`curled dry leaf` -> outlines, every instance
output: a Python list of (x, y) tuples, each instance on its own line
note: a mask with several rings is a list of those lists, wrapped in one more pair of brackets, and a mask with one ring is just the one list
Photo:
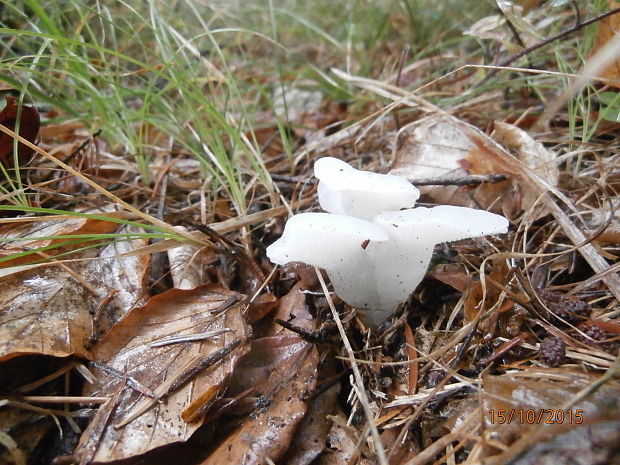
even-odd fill
[[(417, 180), (439, 179), (454, 180), (467, 175), (485, 175), (504, 174), (510, 176), (507, 180), (495, 183), (484, 183), (474, 188), (466, 186), (423, 186), (419, 189), (430, 200), (437, 203), (488, 209), (512, 218), (522, 210), (528, 210), (535, 202), (538, 196), (532, 191), (528, 179), (508, 164), (502, 162), (495, 157), (490, 157), (472, 140), (468, 131), (464, 130), (464, 124), (453, 118), (430, 116), (403, 128), (400, 133), (398, 147), (390, 174), (403, 176), (415, 184)], [(557, 184), (559, 174), (555, 154), (533, 139), (525, 132), (515, 126), (496, 121), (494, 137), (514, 152), (523, 165), (541, 178), (550, 188), (554, 188)]]
[[(0, 360), (11, 358), (20, 354), (34, 353), (62, 357), (74, 354), (84, 357), (89, 357), (89, 339), (97, 332), (107, 329), (126, 314), (132, 307), (141, 303), (146, 294), (146, 274), (149, 263), (149, 256), (119, 257), (119, 254), (145, 245), (145, 239), (129, 240), (83, 251), (71, 257), (85, 260), (62, 265), (52, 264), (0, 277), (0, 286), (3, 291), (0, 295)], [(110, 225), (110, 222), (96, 222), (100, 225)], [(131, 232), (124, 227), (118, 232)]]
[[(310, 344), (288, 330), (283, 329), (274, 336), (265, 337), (252, 341), (250, 350), (241, 360), (231, 381), (228, 394), (233, 396), (253, 387), (253, 393), (266, 407), (260, 408), (221, 444), (208, 459), (204, 460), (203, 465), (226, 463), (245, 464), (263, 464), (267, 457), (275, 461), (282, 456), (290, 446), (293, 434), (298, 424), (304, 416), (315, 386), (318, 357), (316, 349)], [(300, 287), (296, 286), (279, 302), (278, 316), (311, 330), (315, 328), (316, 322), (312, 318), (305, 303), (305, 295), (298, 291)]]
[[(559, 175), (559, 170), (556, 164), (556, 155), (552, 152), (544, 147), (540, 142), (536, 141), (527, 133), (514, 125), (496, 121), (494, 125), (493, 137), (506, 148), (517, 153), (520, 161), (530, 170), (541, 178), (551, 189), (557, 186)], [(538, 195), (526, 186), (522, 189), (523, 195), (523, 204), (529, 207), (538, 199)]]
[[(50, 219), (46, 221), (39, 220), (18, 225), (10, 223), (0, 227), (0, 258), (5, 259), (0, 264), (0, 268), (23, 266), (39, 261), (47, 256), (53, 256), (59, 253), (74, 250), (85, 244), (78, 239), (65, 236), (71, 236), (87, 234), (99, 234), (112, 233), (120, 227), (118, 223), (83, 217), (67, 217)], [(122, 214), (118, 212), (97, 210), (87, 213), (100, 214), (113, 218), (120, 218)], [(9, 259), (10, 256), (33, 250), (38, 248), (48, 248), (43, 250), (44, 255), (35, 253), (28, 255), (24, 255)], [(17, 270), (6, 270), (1, 274), (4, 275)], [(56, 245), (58, 248), (49, 248)]]
[(308, 412), (300, 424), (296, 432), (284, 462), (287, 465), (307, 465), (311, 463), (322, 453), (326, 446), (326, 438), (332, 424), (326, 418), (332, 414), (336, 406), (340, 387), (339, 385), (334, 385), (313, 399), (308, 406)]
[[(200, 247), (194, 244), (182, 243), (178, 247), (172, 248), (167, 251), (171, 275), (174, 287), (178, 289), (191, 289), (204, 282), (203, 270), (204, 258), (204, 247)], [(177, 225), (176, 229), (188, 232), (187, 228)]]
[[(76, 451), (83, 463), (112, 461), (140, 455), (155, 448), (176, 442), (186, 441), (200, 425), (200, 420), (189, 424), (182, 417), (184, 410), (207, 392), (217, 389), (222, 392), (226, 389), (228, 377), (235, 367), (237, 358), (245, 352), (248, 327), (242, 315), (244, 304), (242, 295), (211, 285), (204, 285), (191, 290), (170, 290), (154, 297), (143, 307), (135, 309), (105, 335), (93, 350), (93, 359), (107, 369), (94, 369), (99, 382), (86, 388), (85, 395), (110, 396), (119, 391), (113, 405), (99, 411), (83, 435)], [(189, 335), (211, 334), (220, 332), (219, 336), (152, 347), (154, 343), (171, 342), (171, 338)]]
[[(620, 405), (619, 398), (620, 384), (612, 380), (584, 399), (568, 404), (573, 399), (577, 399), (580, 392), (591, 385), (596, 378), (577, 372), (568, 373), (557, 369), (546, 369), (545, 372), (533, 373), (529, 377), (526, 371), (517, 376), (513, 373), (496, 376), (488, 375), (483, 378), (482, 400), (487, 431), (497, 440), (499, 446), (505, 453), (497, 455), (501, 449), (490, 449), (486, 452), (493, 457), (486, 457), (485, 463), (500, 464), (508, 463), (507, 458), (519, 450), (506, 447), (516, 441), (527, 441), (529, 451), (536, 448), (538, 444), (545, 444), (551, 437), (568, 429), (573, 430), (580, 427), (588, 427), (608, 419), (618, 420), (616, 413)], [(557, 378), (554, 382), (544, 378), (546, 373)], [(543, 463), (563, 463), (564, 461), (551, 460)], [(497, 416), (504, 412), (506, 416), (503, 420)], [(528, 461), (516, 463), (538, 463), (535, 458), (532, 462)], [(587, 460), (580, 463), (594, 463)]]
[[(398, 146), (390, 174), (401, 176), (406, 178), (414, 184), (416, 180), (439, 179), (454, 179), (465, 176), (468, 172), (460, 163), (474, 146), (467, 137), (450, 120), (434, 116), (430, 116), (404, 127), (399, 133)], [(463, 197), (456, 186), (443, 187), (420, 186), (420, 192), (439, 204), (450, 204), (470, 207), (474, 206), (467, 197)], [(458, 196), (460, 200), (455, 200), (453, 196)]]
[[(302, 285), (298, 282), (288, 293), (288, 294), (280, 299), (274, 315), (274, 320), (279, 319), (301, 328), (308, 330), (314, 330), (316, 325), (316, 320), (312, 318), (305, 303), (306, 296), (301, 291)], [(290, 334), (294, 334), (293, 332), (274, 322), (271, 328), (267, 330), (267, 335)]]

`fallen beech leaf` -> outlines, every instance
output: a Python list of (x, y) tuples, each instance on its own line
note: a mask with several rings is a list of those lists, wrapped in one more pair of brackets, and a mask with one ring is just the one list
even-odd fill
[[(26, 458), (31, 458), (35, 450), (49, 433), (54, 424), (46, 418), (42, 418), (41, 412), (35, 412), (9, 405), (3, 405), (0, 417), (0, 431), (5, 432), (11, 432), (10, 436), (24, 456)], [(5, 464), (12, 464), (15, 462), (11, 458), (11, 454), (3, 448), (0, 448), (0, 463)]]
[(0, 295), (0, 361), (23, 354), (34, 353), (62, 357), (74, 354), (88, 358), (89, 338), (97, 331), (107, 329), (135, 305), (140, 303), (146, 294), (146, 274), (149, 262), (149, 256), (117, 258), (118, 254), (144, 245), (146, 240), (139, 239), (81, 251), (75, 258), (81, 258), (87, 261), (70, 263), (63, 267), (53, 264), (0, 277), (0, 286), (3, 291)]
[(448, 285), (462, 293), (466, 291), (471, 282), (471, 277), (466, 272), (463, 266), (455, 264), (439, 264), (430, 269), (429, 276)]
[[(464, 133), (449, 120), (441, 117), (431, 116), (404, 127), (399, 134), (398, 147), (390, 174), (402, 176), (415, 184), (417, 180), (438, 179), (453, 179), (468, 175), (467, 171), (460, 163), (474, 146)], [(447, 204), (474, 207), (468, 196), (463, 196), (463, 190), (455, 186), (420, 186), (420, 191), (434, 202), (441, 204)]]
[(230, 383), (229, 395), (233, 396), (250, 388), (255, 388), (256, 395), (261, 395), (277, 389), (299, 366), (299, 359), (304, 356), (310, 345), (298, 336), (289, 334), (283, 334), (272, 337), (266, 337), (251, 341), (250, 350), (240, 361), (236, 372)]
[[(328, 416), (333, 414), (337, 405), (337, 399), (340, 392), (340, 384), (335, 384), (327, 389), (315, 395), (308, 406), (308, 412), (298, 427), (285, 458), (280, 462), (284, 465), (308, 465), (320, 455), (326, 447), (326, 439), (331, 426)], [(336, 374), (336, 364), (326, 360), (321, 366), (322, 376), (333, 378)]]
[[(489, 205), (501, 198), (501, 207), (503, 215), (513, 218), (519, 214), (521, 210), (528, 210), (538, 201), (538, 193), (532, 189), (529, 178), (509, 164), (504, 162), (496, 157), (492, 157), (478, 146), (471, 150), (466, 158), (471, 174), (486, 174), (502, 172), (510, 175), (509, 179), (501, 183), (484, 185), (479, 187), (473, 197), (483, 206)], [(556, 155), (519, 128), (513, 125), (496, 121), (493, 136), (495, 140), (510, 150), (516, 155), (521, 165), (544, 181), (549, 191), (556, 187), (559, 176), (559, 171), (556, 165)], [(539, 217), (545, 214), (544, 209), (540, 208), (532, 217)]]
[[(506, 450), (510, 451), (509, 445), (518, 440), (529, 439), (529, 449), (536, 443), (544, 442), (551, 436), (563, 430), (576, 428), (579, 424), (590, 425), (607, 418), (613, 418), (617, 408), (620, 384), (612, 381), (606, 383), (586, 398), (566, 408), (566, 403), (577, 396), (581, 390), (590, 386), (597, 378), (579, 372), (567, 373), (565, 369), (556, 381), (545, 379), (545, 373), (537, 373), (532, 380), (526, 371), (516, 377), (513, 373), (498, 376), (488, 375), (483, 377), (482, 403), (486, 428)], [(506, 418), (503, 422), (497, 417), (500, 412), (506, 412)], [(561, 373), (556, 369), (545, 369), (550, 375)], [(508, 463), (505, 459), (499, 463)], [(507, 419), (513, 411), (512, 418)], [(488, 463), (498, 463), (492, 460)]]
[[(416, 361), (407, 365), (408, 369), (408, 379), (407, 394), (410, 395), (416, 394), (419, 375), (419, 363)], [(415, 360), (418, 356), (416, 350), (414, 335), (409, 324), (405, 323), (405, 328), (404, 328), (406, 344), (407, 344), (406, 349), (407, 355), (409, 360)]]
[(556, 464), (575, 462), (585, 464), (602, 465), (617, 462), (618, 455), (617, 448), (620, 441), (620, 422), (616, 419), (590, 422), (560, 432), (547, 440), (540, 440), (530, 446), (518, 456), (508, 462), (501, 460), (507, 465)]
[[(19, 135), (23, 137), (30, 142), (35, 143), (40, 127), (40, 118), (36, 109), (30, 106), (22, 105), (19, 122)], [(6, 105), (0, 114), (0, 124), (12, 130), (16, 129), (18, 115), (20, 108), (15, 97), (6, 97)], [(0, 135), (0, 162), (11, 164), (13, 159), (14, 139), (10, 136), (2, 132)], [(31, 149), (20, 142), (18, 145), (18, 156), (21, 162), (32, 153)]]
[(237, 464), (242, 465), (261, 465), (265, 463), (267, 458), (276, 461), (285, 453), (289, 446), (293, 435), (297, 426), (303, 418), (307, 409), (307, 403), (313, 394), (316, 384), (316, 373), (319, 356), (316, 348), (303, 341), (304, 347), (299, 348), (304, 355), (300, 357), (301, 365), (298, 370), (289, 373), (289, 378), (275, 392), (268, 396), (270, 406), (259, 410), (220, 445), (201, 465)]
[[(544, 147), (541, 143), (536, 141), (524, 131), (513, 125), (497, 121), (494, 124), (493, 138), (506, 148), (517, 152), (520, 160), (524, 165), (535, 173), (552, 187), (556, 187), (558, 182), (559, 174), (559, 170), (556, 164), (556, 155), (552, 152)], [(524, 203), (528, 206), (533, 204), (536, 200), (538, 196), (531, 192), (531, 189), (524, 189)]]
[[(167, 252), (171, 275), (174, 287), (178, 289), (191, 289), (205, 282), (203, 274), (205, 258), (204, 247), (200, 247), (194, 244), (182, 243), (177, 247), (169, 249)], [(176, 229), (188, 232), (187, 228), (177, 225)]]
[[(441, 179), (457, 179), (466, 175), (480, 175), (505, 174), (510, 176), (507, 180), (495, 183), (484, 183), (475, 187), (463, 186), (420, 186), (421, 192), (430, 200), (437, 203), (488, 209), (512, 218), (533, 205), (537, 198), (526, 178), (507, 163), (502, 163), (479, 148), (469, 134), (457, 120), (433, 116), (429, 116), (404, 128), (400, 134), (399, 147), (396, 152), (393, 168), (389, 173), (403, 176), (415, 184), (416, 180)], [(517, 153), (521, 163), (544, 179), (551, 188), (556, 186), (559, 174), (554, 154), (519, 128), (502, 122), (495, 122), (495, 138)]]
[[(122, 389), (111, 413), (98, 413), (82, 436), (76, 453), (91, 456), (93, 462), (107, 462), (137, 456), (158, 447), (187, 440), (200, 425), (200, 421), (188, 423), (182, 418), (183, 411), (198, 398), (215, 387), (225, 391), (228, 378), (236, 363), (237, 357), (246, 351), (245, 341), (249, 330), (242, 316), (243, 296), (213, 285), (203, 285), (191, 290), (170, 290), (154, 297), (143, 307), (134, 309), (119, 323), (109, 331), (93, 349), (93, 359), (111, 370), (94, 370), (99, 380), (95, 385), (86, 387), (85, 395), (106, 396)], [(218, 336), (196, 341), (173, 343), (156, 347), (150, 345), (179, 336), (210, 332), (226, 330)], [(126, 383), (126, 378), (151, 390), (155, 398), (146, 397)], [(112, 369), (121, 374), (114, 377)], [(206, 361), (213, 364), (202, 368)], [(232, 355), (224, 352), (233, 348)]]

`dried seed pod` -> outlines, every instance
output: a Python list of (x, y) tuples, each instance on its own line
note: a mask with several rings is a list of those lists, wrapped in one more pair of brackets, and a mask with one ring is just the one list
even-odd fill
[(605, 341), (610, 338), (610, 335), (593, 321), (585, 321), (576, 326), (586, 337), (581, 334), (576, 335), (578, 340), (592, 347), (594, 347), (611, 354), (618, 354), (618, 341), (597, 342), (600, 341)]
[(572, 324), (576, 324), (586, 319), (590, 316), (592, 310), (590, 304), (582, 300), (570, 297), (566, 297), (561, 294), (545, 290), (539, 290), (538, 295), (541, 300), (550, 311), (552, 316), (557, 318), (551, 318), (555, 322), (566, 322)]
[(555, 336), (548, 336), (540, 343), (539, 354), (539, 359), (546, 365), (550, 367), (557, 367), (563, 362), (566, 352), (566, 344), (562, 339)]

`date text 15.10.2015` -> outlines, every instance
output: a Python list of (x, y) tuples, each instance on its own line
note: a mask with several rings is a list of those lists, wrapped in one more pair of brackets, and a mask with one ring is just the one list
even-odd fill
[(559, 409), (516, 409), (489, 409), (490, 424), (509, 424), (514, 421), (520, 424), (580, 424), (584, 422), (583, 409), (569, 409), (565, 410)]

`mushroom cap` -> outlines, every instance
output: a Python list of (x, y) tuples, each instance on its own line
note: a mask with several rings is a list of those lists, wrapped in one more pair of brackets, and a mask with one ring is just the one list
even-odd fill
[(373, 219), (374, 223), (384, 228), (390, 235), (389, 241), (378, 243), (371, 243), (368, 248), (369, 259), (373, 266), (380, 303), (377, 308), (382, 310), (393, 309), (406, 300), (424, 278), (433, 253), (434, 245), (438, 243), (475, 237), (490, 234), (506, 232), (508, 227), (508, 220), (501, 216), (484, 211), (463, 207), (440, 206), (432, 208), (419, 207), (409, 210), (386, 212), (378, 215)]
[(319, 202), (323, 210), (337, 214), (353, 216), (360, 218), (369, 219), (381, 212), (413, 207), (420, 194), (418, 189), (402, 177), (357, 170), (341, 160), (331, 157), (319, 158), (315, 163), (314, 168), (315, 176), (320, 180), (318, 188)]
[(374, 278), (374, 271), (366, 249), (370, 244), (388, 240), (388, 234), (380, 227), (368, 221), (353, 217), (323, 213), (302, 213), (289, 218), (281, 237), (267, 248), (267, 255), (272, 262), (282, 264), (298, 261), (325, 269), (336, 292), (340, 298), (351, 305), (366, 308), (375, 308), (380, 302)]
[(269, 259), (273, 262), (280, 265), (295, 261), (299, 261), (311, 265), (321, 267), (327, 270), (340, 268), (353, 260), (356, 255), (365, 254), (365, 250), (369, 243), (388, 240), (388, 234), (380, 227), (368, 221), (353, 217), (323, 213), (303, 213), (294, 216), (287, 221), (282, 236), (267, 248), (266, 252)]
[(406, 240), (413, 243), (426, 242), (434, 245), (443, 242), (447, 242), (486, 235), (507, 232), (509, 224), (508, 220), (502, 216), (485, 211), (464, 207), (443, 205), (431, 208), (418, 207), (414, 209), (407, 210), (386, 212), (376, 215), (373, 219), (374, 223), (389, 229), (391, 239), (397, 236), (402, 240)]

